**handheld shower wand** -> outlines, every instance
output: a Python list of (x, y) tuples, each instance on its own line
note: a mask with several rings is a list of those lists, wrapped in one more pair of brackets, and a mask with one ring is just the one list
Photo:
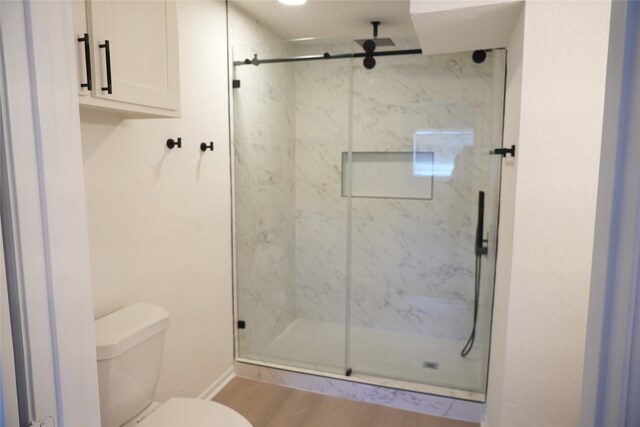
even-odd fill
[(484, 224), (484, 192), (479, 190), (478, 212), (476, 233), (475, 246), (475, 256), (486, 255), (488, 252), (488, 248), (484, 246), (483, 232)]
[(483, 238), (484, 230), (484, 192), (479, 190), (478, 205), (478, 214), (475, 241), (475, 266), (474, 289), (474, 306), (473, 327), (469, 338), (461, 352), (461, 357), (466, 357), (472, 349), (475, 339), (479, 301), (481, 272), (481, 267), (482, 255), (488, 255), (488, 247), (483, 244), (487, 241)]

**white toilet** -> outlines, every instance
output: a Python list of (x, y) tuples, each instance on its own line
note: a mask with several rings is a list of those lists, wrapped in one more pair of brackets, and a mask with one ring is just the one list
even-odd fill
[(156, 387), (162, 359), (164, 336), (169, 324), (169, 313), (161, 307), (150, 304), (140, 303), (128, 307), (96, 320), (95, 325), (101, 416), (102, 427), (138, 426), (143, 427), (207, 427), (216, 426), (251, 427), (249, 421), (233, 410), (219, 403), (197, 399), (172, 398), (162, 405), (152, 402)]

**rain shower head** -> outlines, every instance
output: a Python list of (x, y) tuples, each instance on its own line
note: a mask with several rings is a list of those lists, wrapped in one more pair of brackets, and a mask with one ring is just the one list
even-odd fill
[(395, 44), (391, 38), (375, 38), (371, 39), (358, 39), (354, 41), (360, 45), (360, 46), (364, 48), (364, 43), (370, 40), (374, 42), (376, 46), (384, 47), (389, 46), (395, 46)]
[(391, 38), (378, 38), (378, 26), (380, 25), (380, 21), (372, 21), (371, 23), (373, 27), (373, 39), (358, 39), (354, 41), (359, 44), (364, 49), (368, 51), (365, 46), (365, 42), (372, 41), (375, 43), (375, 47), (395, 46), (395, 44)]

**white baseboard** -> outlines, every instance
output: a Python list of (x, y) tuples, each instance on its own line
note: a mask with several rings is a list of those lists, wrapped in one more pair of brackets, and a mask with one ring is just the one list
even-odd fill
[(235, 377), (235, 372), (233, 366), (231, 366), (204, 391), (197, 398), (205, 400), (210, 400), (225, 386)]

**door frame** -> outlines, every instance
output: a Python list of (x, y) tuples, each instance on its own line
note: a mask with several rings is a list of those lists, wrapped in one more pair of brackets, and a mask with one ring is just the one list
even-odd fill
[(94, 426), (100, 425), (95, 344), (89, 263), (89, 252), (75, 61), (70, 1), (42, 2), (0, 2), (1, 101), (4, 127), (0, 155), (0, 212), (2, 219), (12, 329), (21, 427), (44, 421), (45, 425)]
[(637, 119), (640, 109), (640, 7), (637, 1), (614, 1), (612, 5), (611, 24), (604, 117), (592, 270), (586, 342), (580, 426), (614, 426), (637, 425), (640, 420), (640, 411), (637, 405), (640, 394), (640, 371), (636, 362), (640, 357), (640, 170), (637, 166), (637, 160), (640, 155), (640, 124)]

